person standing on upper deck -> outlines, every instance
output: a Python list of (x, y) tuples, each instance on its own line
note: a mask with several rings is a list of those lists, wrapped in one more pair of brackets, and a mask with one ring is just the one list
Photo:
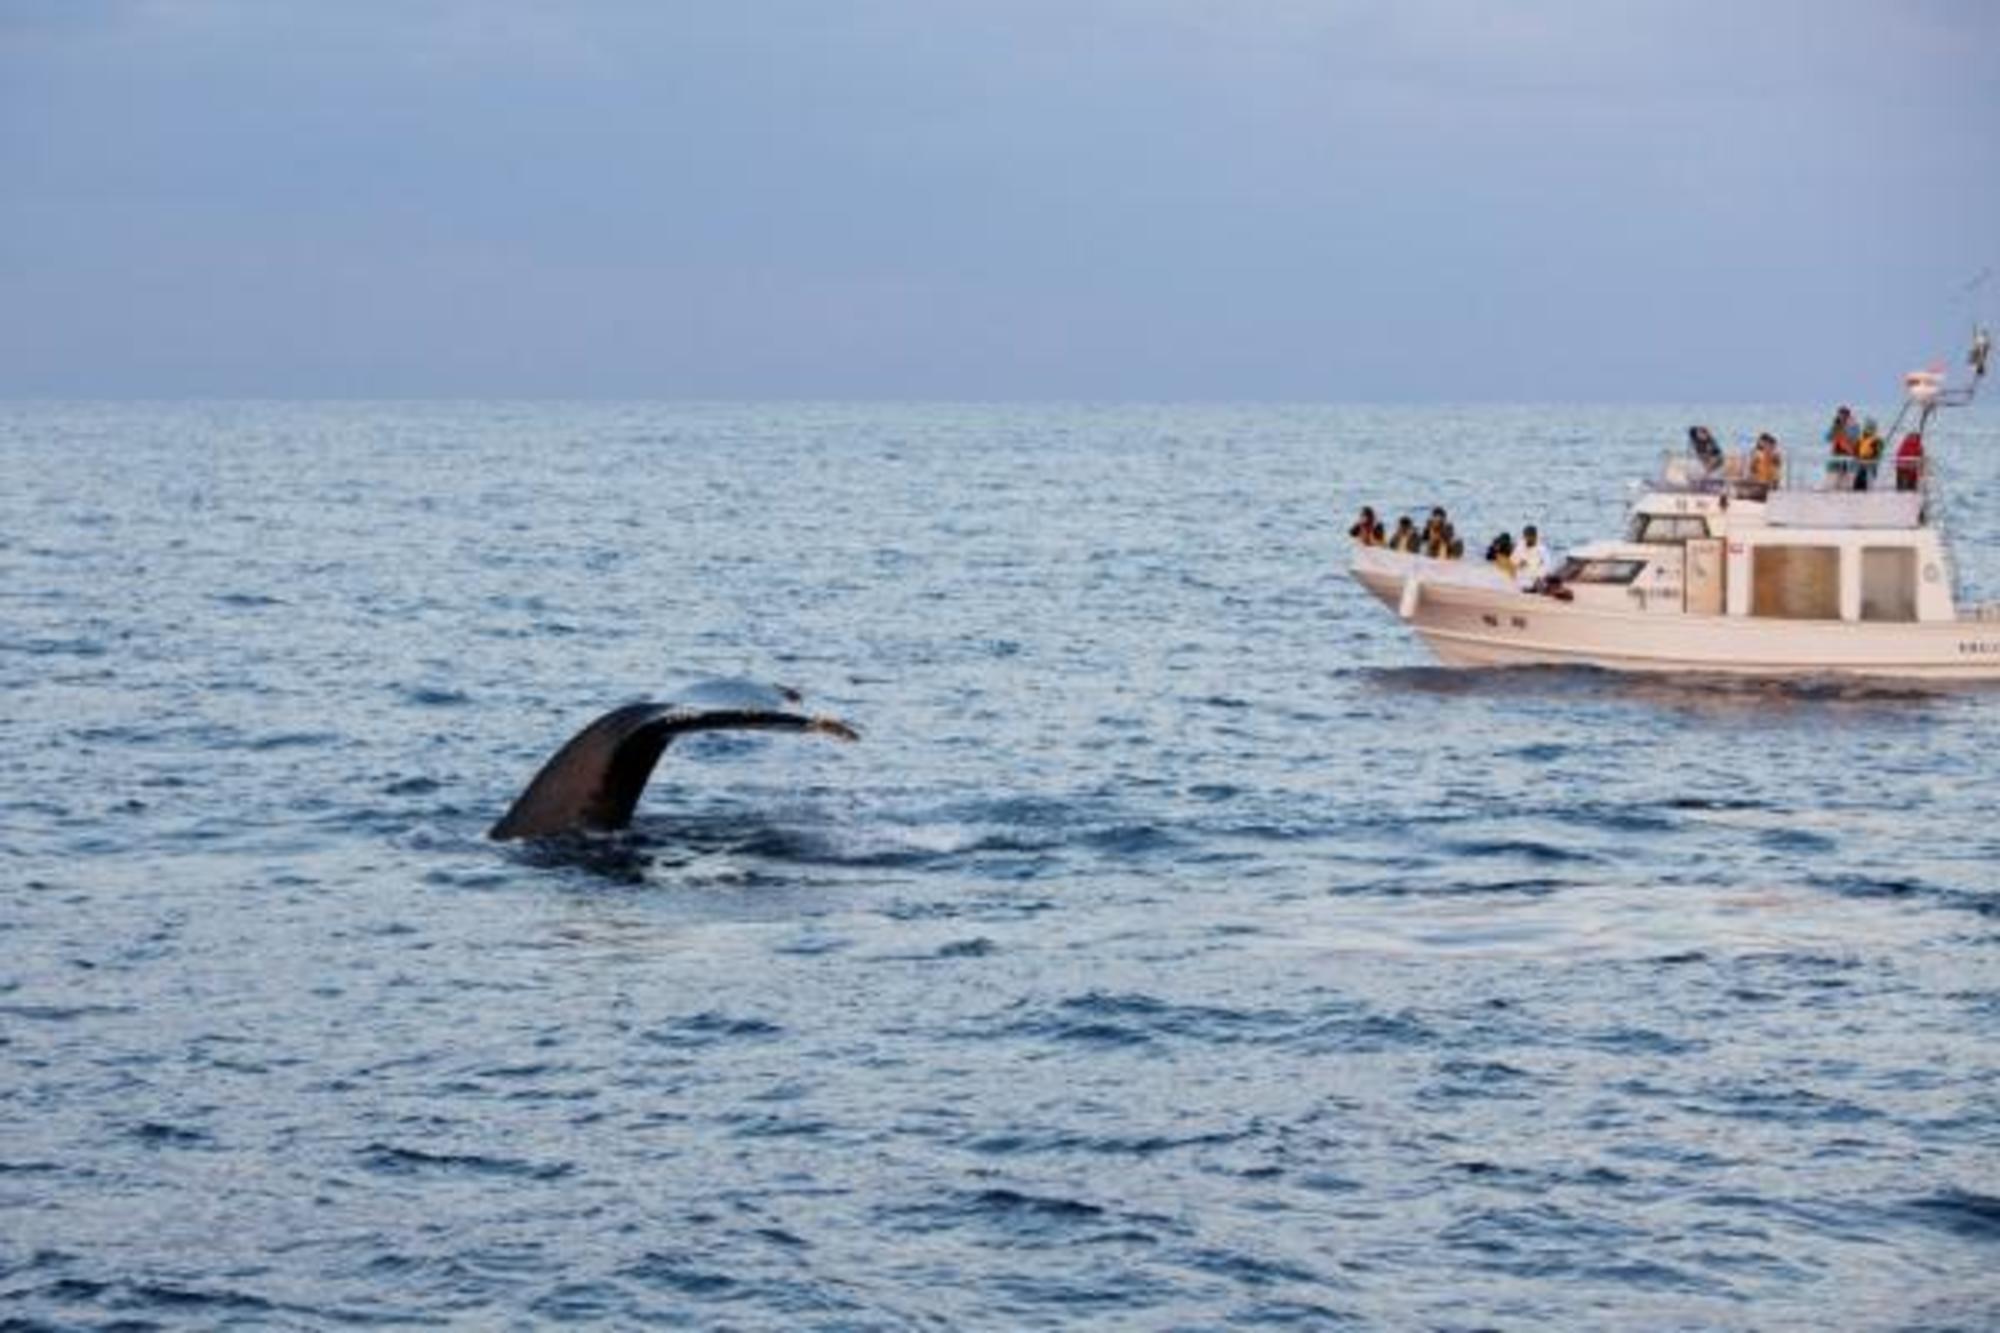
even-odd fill
[(1854, 474), (1856, 449), (1859, 439), (1859, 430), (1849, 407), (1842, 404), (1838, 409), (1825, 435), (1830, 447), (1827, 472), (1836, 489), (1846, 489), (1851, 485)]
[(1907, 492), (1920, 489), (1924, 466), (1924, 452), (1921, 434), (1913, 431), (1907, 434), (1897, 449), (1895, 468), (1897, 490)]
[(1866, 490), (1872, 487), (1884, 449), (1884, 444), (1877, 421), (1872, 417), (1865, 420), (1854, 446), (1855, 470), (1854, 489)]

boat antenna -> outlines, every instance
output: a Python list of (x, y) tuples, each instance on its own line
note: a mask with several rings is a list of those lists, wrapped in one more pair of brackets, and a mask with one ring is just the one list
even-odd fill
[(1995, 270), (1989, 265), (1984, 267), (1962, 287), (1962, 293), (1974, 311), (1972, 339), (1967, 356), (1967, 363), (1972, 369), (1971, 383), (1949, 397), (1953, 406), (1972, 402), (1987, 372), (1991, 348), (1991, 336), (1989, 331), (1977, 318), (1977, 295), (1993, 276)]
[(1972, 369), (1972, 377), (1969, 383), (1959, 388), (1939, 393), (1936, 398), (1936, 406), (1963, 406), (1971, 403), (1975, 398), (1988, 370), (1992, 343), (1990, 331), (1984, 325), (1975, 325), (1969, 349), (1966, 356), (1966, 364)]

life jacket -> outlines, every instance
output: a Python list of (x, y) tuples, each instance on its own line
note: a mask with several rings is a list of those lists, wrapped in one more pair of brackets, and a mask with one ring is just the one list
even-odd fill
[(1871, 433), (1862, 435), (1854, 448), (1855, 456), (1863, 461), (1876, 461), (1881, 455), (1883, 442), (1879, 435)]

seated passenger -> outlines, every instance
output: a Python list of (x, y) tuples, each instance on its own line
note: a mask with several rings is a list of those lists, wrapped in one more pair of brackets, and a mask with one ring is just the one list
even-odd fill
[(1361, 509), (1357, 522), (1348, 529), (1348, 535), (1362, 546), (1371, 546), (1381, 545), (1381, 527), (1371, 506), (1365, 506)]
[(1513, 572), (1517, 585), (1531, 591), (1544, 577), (1547, 571), (1546, 551), (1539, 543), (1538, 530), (1534, 525), (1528, 525), (1523, 528), (1521, 544), (1512, 552), (1514, 568)]
[(1420, 547), (1425, 554), (1441, 554), (1445, 541), (1445, 534), (1449, 527), (1446, 512), (1442, 507), (1432, 507), (1421, 534)]
[(1487, 562), (1510, 578), (1515, 574), (1515, 564), (1513, 558), (1513, 539), (1509, 533), (1503, 532), (1493, 539), (1486, 551), (1485, 558)]
[(1449, 540), (1445, 558), (1454, 561), (1463, 559), (1464, 553), (1464, 543), (1454, 534)]
[(1416, 553), (1418, 549), (1418, 533), (1409, 515), (1399, 517), (1398, 524), (1388, 540), (1388, 550), (1405, 553)]
[(1919, 490), (1924, 467), (1924, 451), (1920, 433), (1914, 431), (1907, 434), (1898, 449), (1896, 456), (1896, 487), (1898, 491), (1914, 491)]

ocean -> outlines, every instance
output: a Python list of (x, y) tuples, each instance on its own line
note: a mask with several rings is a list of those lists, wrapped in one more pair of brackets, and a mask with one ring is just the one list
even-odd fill
[[(1363, 502), (1392, 518), (1440, 502), (1475, 540), (1534, 521), (1557, 549), (1618, 528), (1626, 486), (1702, 418), (1731, 446), (1768, 427), (1802, 460), (1815, 457), (1823, 408), (1455, 408), (467, 403), (0, 403), (0, 1329), (648, 1326), (707, 1328), (1989, 1328), (2000, 1324), (2000, 691), (1623, 678), (1589, 671), (1450, 672), (1345, 577), (1346, 528)], [(494, 845), (483, 834), (548, 754), (598, 712), (716, 675), (787, 684), (863, 731), (859, 745), (741, 733), (691, 737), (664, 757), (630, 834), (571, 846)], [(1949, 417), (1933, 441), (1966, 590), (2000, 599), (2000, 416)]]

